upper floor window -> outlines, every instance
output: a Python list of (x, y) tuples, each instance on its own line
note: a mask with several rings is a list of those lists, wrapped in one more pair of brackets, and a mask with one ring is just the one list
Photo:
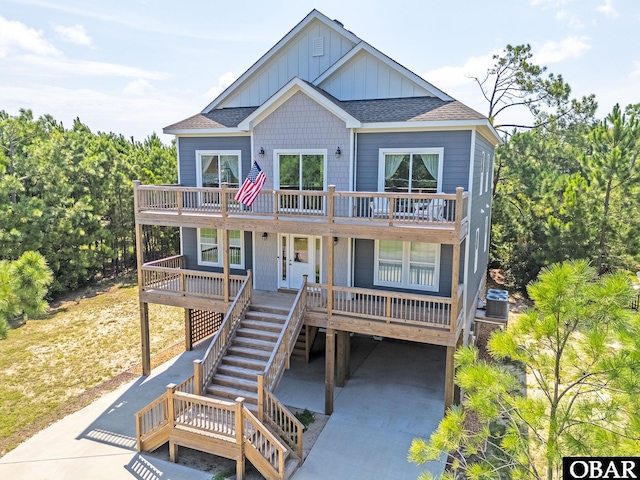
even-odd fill
[(379, 191), (409, 193), (438, 193), (442, 191), (442, 176), (444, 148), (423, 148), (421, 149), (410, 149), (404, 150), (380, 149), (379, 168)]
[(276, 175), (278, 181), (276, 188), (282, 190), (317, 190), (321, 191), (325, 189), (325, 159), (326, 155), (324, 151), (295, 152), (285, 151), (274, 151), (277, 160), (276, 165), (277, 170)]
[(242, 177), (241, 166), (241, 151), (196, 151), (196, 171), (198, 186), (207, 187), (220, 188), (222, 183), (227, 183), (230, 188), (238, 188)]

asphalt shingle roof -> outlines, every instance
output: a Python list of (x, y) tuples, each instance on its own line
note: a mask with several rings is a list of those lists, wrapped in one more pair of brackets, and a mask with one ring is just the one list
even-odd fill
[[(433, 97), (417, 97), (345, 101), (341, 101), (315, 86), (314, 88), (358, 120), (364, 123), (396, 122), (440, 121), (463, 120), (481, 120), (487, 117), (456, 100), (446, 101)], [(205, 114), (198, 114), (166, 127), (165, 130), (229, 128), (235, 127), (259, 107), (238, 107), (218, 109)]]

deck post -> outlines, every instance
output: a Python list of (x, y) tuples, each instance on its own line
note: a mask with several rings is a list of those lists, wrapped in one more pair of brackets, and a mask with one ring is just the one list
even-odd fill
[(337, 331), (337, 368), (336, 385), (339, 387), (344, 387), (350, 375), (350, 367), (349, 363), (350, 357), (350, 333), (347, 331)]
[(464, 187), (456, 187), (456, 200), (455, 215), (455, 219), (456, 231), (460, 232), (461, 225), (463, 216), (465, 212), (463, 212), (463, 197)]
[(325, 370), (325, 414), (330, 416), (333, 412), (334, 396), (335, 361), (335, 348), (336, 344), (335, 339), (335, 330), (327, 327), (326, 332)]
[(446, 346), (445, 384), (444, 401), (445, 413), (450, 406), (453, 405), (454, 399), (454, 377), (455, 373), (454, 364), (454, 355), (456, 350), (456, 346)]
[[(175, 418), (174, 399), (173, 395), (178, 385), (171, 383), (167, 385), (167, 415), (170, 431), (170, 436), (175, 424)], [(175, 464), (178, 460), (178, 445), (170, 440), (169, 445), (170, 460)]]
[(185, 350), (190, 352), (193, 348), (192, 335), (192, 329), (191, 314), (192, 310), (186, 307), (184, 310), (185, 316), (184, 314), (185, 324)]
[(452, 271), (451, 280), (451, 297), (450, 320), (450, 332), (455, 334), (457, 327), (456, 322), (459, 314), (458, 309), (459, 273), (461, 248), (459, 242), (456, 242), (453, 246)]
[(142, 371), (143, 376), (149, 376), (151, 371), (150, 354), (150, 345), (149, 322), (148, 303), (144, 302), (140, 302), (139, 305), (140, 316), (141, 334)]
[(336, 185), (329, 185), (328, 188), (327, 214), (329, 224), (334, 223), (335, 200), (335, 191)]
[(327, 270), (327, 311), (329, 319), (332, 315), (333, 309), (333, 297), (334, 275), (334, 240), (331, 236), (327, 237), (328, 241), (327, 262), (328, 263)]
[(228, 304), (230, 300), (229, 283), (229, 271), (230, 267), (229, 252), (229, 230), (225, 229), (223, 235), (223, 245), (222, 249), (223, 261), (223, 291), (224, 301)]
[(257, 374), (257, 418), (262, 422), (264, 418), (264, 386), (264, 374)]
[(235, 421), (236, 443), (240, 448), (240, 452), (236, 461), (236, 480), (243, 480), (245, 473), (245, 455), (244, 448), (243, 407), (245, 399), (244, 397), (239, 397), (235, 399)]
[(203, 381), (203, 372), (202, 359), (197, 359), (193, 361), (194, 367), (194, 379), (193, 383), (194, 387), (194, 395), (202, 395)]

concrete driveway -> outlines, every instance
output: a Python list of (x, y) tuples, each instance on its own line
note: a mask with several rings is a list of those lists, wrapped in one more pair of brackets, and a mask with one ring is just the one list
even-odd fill
[[(422, 469), (405, 461), (412, 438), (428, 436), (438, 424), (443, 412), (444, 348), (389, 340), (377, 341), (369, 337), (354, 336), (352, 340), (351, 361), (351, 377), (344, 388), (335, 388), (335, 410), (304, 464), (295, 475), (295, 480), (314, 479), (415, 479)], [(192, 361), (202, 355), (203, 348), (192, 352), (186, 352), (153, 371), (151, 376), (128, 383), (42, 431), (0, 459), (0, 478), (27, 480), (74, 480), (79, 479), (210, 480), (213, 475), (136, 452), (134, 413), (163, 393), (168, 383), (180, 383), (192, 374)], [(308, 364), (294, 363), (285, 374), (277, 392), (278, 397), (284, 404), (324, 412), (324, 372), (323, 339), (318, 338), (315, 358)], [(439, 463), (431, 466), (435, 473), (443, 470)]]

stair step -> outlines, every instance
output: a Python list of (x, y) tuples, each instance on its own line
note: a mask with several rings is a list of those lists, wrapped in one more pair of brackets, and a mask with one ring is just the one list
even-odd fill
[(249, 359), (261, 361), (262, 360), (266, 362), (270, 357), (272, 352), (270, 351), (250, 348), (234, 344), (230, 345), (227, 352), (235, 356), (244, 357)]
[(300, 466), (301, 462), (297, 455), (291, 453), (286, 460), (285, 465), (285, 469), (284, 478), (291, 478), (296, 471)]
[(277, 332), (278, 334), (282, 331), (283, 325), (282, 323), (276, 323), (265, 320), (257, 319), (247, 319), (245, 318), (242, 322), (242, 327), (266, 331)]
[(284, 317), (288, 316), (290, 309), (265, 306), (251, 304), (248, 308), (248, 312), (253, 312), (269, 314), (274, 314), (280, 316), (284, 316)]
[(249, 338), (267, 341), (272, 342), (277, 342), (280, 334), (279, 332), (275, 332), (251, 328), (247, 328), (243, 325), (238, 329), (236, 334), (236, 338), (241, 337)]
[(235, 377), (216, 373), (212, 378), (210, 384), (211, 386), (215, 386), (220, 385), (236, 388), (253, 392), (255, 390), (257, 393), (257, 377), (252, 380), (240, 378)]
[(274, 323), (285, 324), (288, 313), (283, 315), (274, 313), (267, 312), (247, 311), (245, 315), (245, 319), (258, 320), (265, 320)]
[(222, 365), (220, 366), (227, 365), (237, 367), (253, 371), (255, 375), (256, 374), (264, 370), (267, 363), (267, 359), (263, 360), (256, 359), (242, 356), (232, 355), (226, 354), (222, 359)]
[(257, 392), (250, 391), (221, 385), (208, 385), (206, 389), (207, 395), (229, 401), (235, 401), (236, 398), (241, 397), (245, 397), (245, 403), (252, 404), (257, 404)]
[(215, 372), (231, 377), (244, 379), (251, 380), (256, 380), (257, 374), (263, 370), (252, 369), (221, 363)]
[(240, 337), (236, 336), (233, 341), (232, 346), (238, 346), (250, 349), (257, 350), (262, 350), (272, 352), (275, 346), (275, 341), (267, 341), (244, 337)]

